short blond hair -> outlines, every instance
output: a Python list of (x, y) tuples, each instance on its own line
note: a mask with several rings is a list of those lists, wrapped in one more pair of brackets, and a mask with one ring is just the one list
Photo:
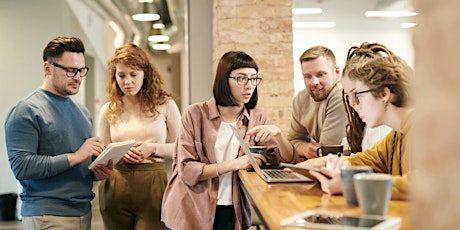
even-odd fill
[(329, 48), (322, 46), (317, 45), (312, 47), (308, 49), (301, 55), (299, 59), (300, 63), (307, 61), (314, 60), (320, 57), (325, 57), (333, 66), (337, 66), (336, 61), (336, 59), (334, 53)]

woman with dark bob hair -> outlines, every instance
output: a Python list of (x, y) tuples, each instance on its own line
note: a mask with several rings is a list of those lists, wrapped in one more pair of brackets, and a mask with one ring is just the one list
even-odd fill
[[(182, 124), (176, 143), (173, 159), (173, 173), (164, 194), (162, 210), (162, 219), (169, 229), (248, 229), (251, 225), (251, 209), (247, 198), (241, 190), (237, 177), (237, 170), (251, 168), (250, 160), (240, 148), (237, 140), (232, 131), (231, 126), (236, 127), (249, 145), (255, 145), (266, 146), (269, 152), (276, 156), (276, 161), (295, 162), (293, 147), (283, 135), (280, 129), (271, 122), (267, 115), (255, 107), (257, 103), (257, 87), (262, 80), (258, 73), (259, 69), (253, 58), (241, 51), (230, 51), (222, 56), (218, 64), (213, 89), (213, 97), (208, 101), (194, 104), (185, 109), (182, 118)], [(259, 164), (268, 160), (261, 155), (253, 154)]]

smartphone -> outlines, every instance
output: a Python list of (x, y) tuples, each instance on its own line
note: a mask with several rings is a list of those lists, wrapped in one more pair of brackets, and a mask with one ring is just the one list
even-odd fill
[(391, 217), (368, 215), (357, 216), (340, 214), (328, 213), (323, 213), (315, 211), (308, 211), (298, 215), (285, 219), (280, 222), (281, 226), (287, 226), (305, 228), (328, 229), (358, 230), (379, 230), (398, 229), (401, 225), (401, 218), (395, 217)]

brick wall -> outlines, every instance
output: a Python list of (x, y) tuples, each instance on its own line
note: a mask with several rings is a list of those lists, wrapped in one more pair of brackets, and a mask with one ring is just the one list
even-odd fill
[(258, 86), (259, 98), (258, 107), (264, 110), (276, 124), (286, 133), (290, 125), (292, 101), (294, 94), (293, 80), (294, 76), (293, 67), (293, 55), (292, 46), (293, 42), (292, 27), (292, 0), (214, 0), (213, 11), (213, 70), (215, 71), (217, 63), (221, 56), (225, 53), (231, 50), (239, 50), (247, 53), (254, 58), (259, 66), (259, 73), (263, 78), (262, 83)]

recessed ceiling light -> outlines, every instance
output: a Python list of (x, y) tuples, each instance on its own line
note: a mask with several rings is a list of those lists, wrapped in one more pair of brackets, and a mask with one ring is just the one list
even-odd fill
[(337, 25), (336, 24), (335, 22), (293, 22), (292, 26), (294, 27), (292, 28), (333, 28)]
[(417, 25), (416, 23), (401, 23), (400, 27), (404, 29), (407, 28), (411, 28)]
[(153, 25), (152, 23), (152, 28), (155, 29), (164, 29), (165, 27), (166, 26), (162, 23), (154, 23)]
[(172, 47), (171, 46), (170, 44), (162, 43), (155, 43), (157, 44), (153, 44), (152, 47), (155, 50), (168, 50)]
[(147, 37), (150, 42), (166, 42), (170, 40), (169, 36), (165, 35), (151, 35)]
[(408, 11), (366, 11), (365, 14), (365, 16), (370, 17), (408, 17), (417, 15), (417, 13), (416, 12)]
[(160, 19), (160, 16), (157, 14), (149, 14), (145, 13), (147, 14), (136, 14), (132, 16), (132, 19), (136, 21), (154, 21)]
[(293, 8), (292, 10), (292, 14), (321, 14), (323, 11), (323, 9), (321, 8)]

